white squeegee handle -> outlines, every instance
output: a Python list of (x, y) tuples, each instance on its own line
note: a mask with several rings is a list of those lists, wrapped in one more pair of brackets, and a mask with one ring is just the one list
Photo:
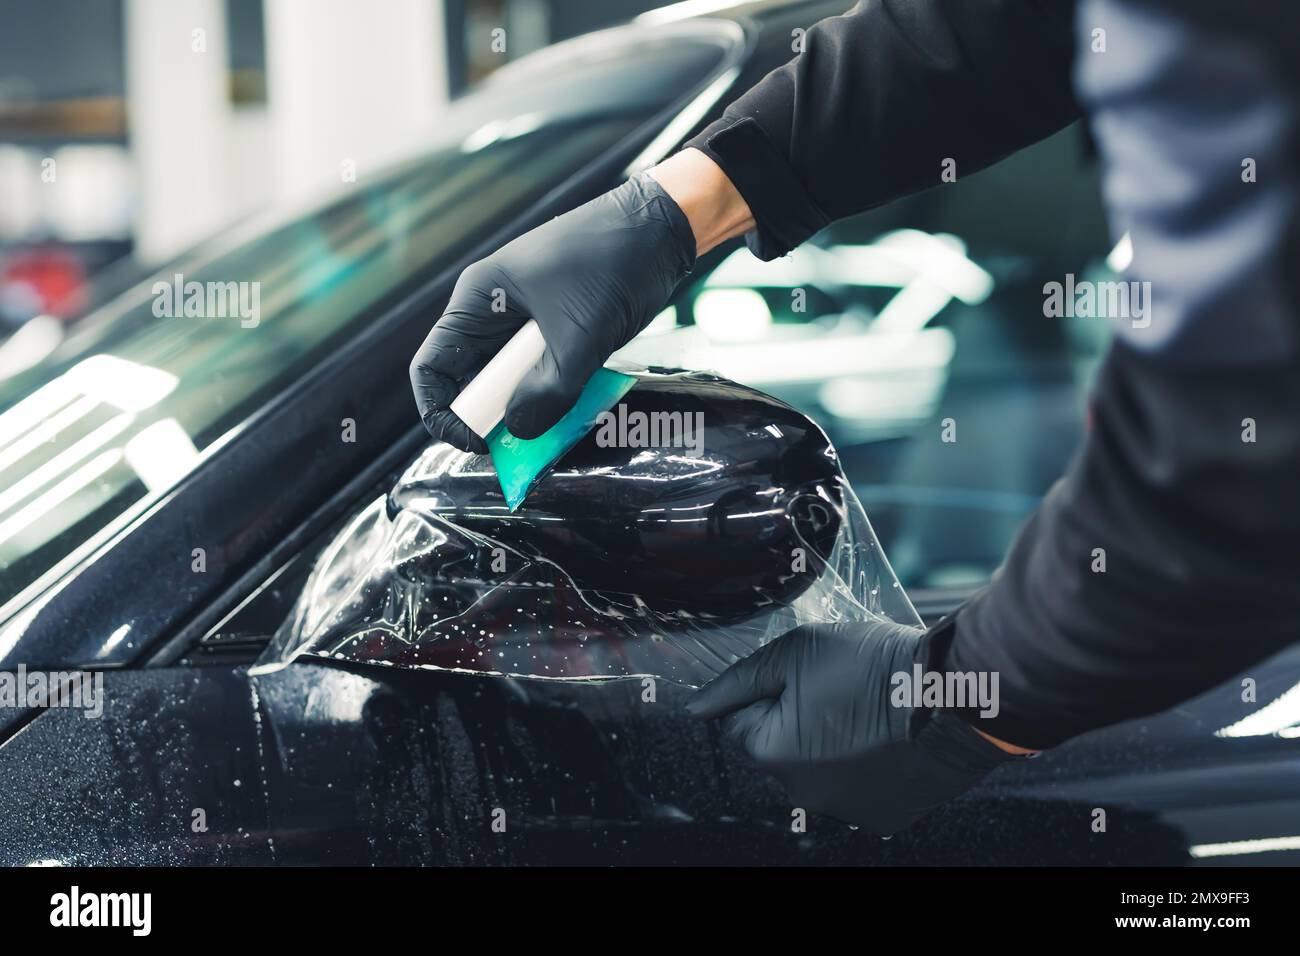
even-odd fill
[(545, 342), (538, 324), (530, 319), (497, 353), (451, 403), (450, 409), (478, 435), (484, 439), (502, 421), (506, 408), (516, 389), (544, 354)]

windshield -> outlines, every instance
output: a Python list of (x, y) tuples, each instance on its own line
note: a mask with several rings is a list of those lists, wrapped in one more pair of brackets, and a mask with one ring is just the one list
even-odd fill
[(715, 38), (674, 35), (650, 40), (641, 32), (635, 42), (578, 40), (564, 56), (565, 69), (530, 69), (524, 61), (448, 112), (441, 144), (419, 159), (343, 186), (339, 196), (307, 215), (262, 231), (237, 230), (92, 312), (60, 342), (16, 335), (0, 347), (0, 604), (7, 601), (110, 524), (182, 477), (251, 413), (380, 315), (385, 308), (462, 253), (468, 242), (516, 215), (708, 75), (724, 51)]

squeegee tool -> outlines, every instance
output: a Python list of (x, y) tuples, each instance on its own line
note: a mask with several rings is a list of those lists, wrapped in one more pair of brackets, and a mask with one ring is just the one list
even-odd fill
[(484, 367), (451, 404), (450, 409), (486, 442), (506, 503), (512, 513), (522, 503), (529, 490), (554, 464), (595, 426), (601, 414), (614, 406), (636, 382), (635, 377), (605, 368), (598, 369), (586, 383), (573, 407), (552, 427), (535, 439), (522, 439), (510, 433), (503, 421), (506, 408), (516, 389), (545, 352), (545, 341), (535, 321), (529, 320)]

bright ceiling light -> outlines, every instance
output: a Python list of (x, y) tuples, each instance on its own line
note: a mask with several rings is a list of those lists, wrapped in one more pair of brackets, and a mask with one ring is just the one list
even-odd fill
[(693, 310), (696, 323), (710, 340), (717, 342), (752, 342), (763, 338), (773, 323), (771, 311), (760, 293), (752, 289), (704, 289), (694, 301)]
[(154, 405), (173, 390), (179, 384), (176, 376), (160, 369), (106, 354), (97, 354), (79, 363), (66, 373), (66, 379), (78, 392), (125, 411), (137, 412)]
[(1189, 849), (1190, 855), (1195, 858), (1206, 858), (1247, 855), (1268, 852), (1300, 850), (1300, 836), (1287, 836), (1208, 844), (1192, 845)]
[(1268, 704), (1244, 718), (1217, 731), (1214, 736), (1227, 738), (1274, 735), (1279, 734), (1300, 724), (1300, 683)]
[(0, 522), (0, 542), (6, 541), (80, 492), (91, 486), (122, 459), (122, 450), (114, 448), (106, 451), (59, 482), (9, 518)]
[(199, 460), (199, 453), (189, 436), (177, 421), (169, 418), (153, 423), (132, 437), (126, 444), (125, 453), (127, 461), (150, 492), (167, 489), (191, 471)]
[(1108, 255), (1106, 259), (1107, 266), (1114, 272), (1118, 274), (1124, 273), (1132, 264), (1134, 251), (1130, 232), (1126, 232)]

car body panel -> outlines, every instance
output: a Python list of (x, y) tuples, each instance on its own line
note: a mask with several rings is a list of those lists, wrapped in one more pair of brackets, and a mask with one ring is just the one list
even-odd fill
[[(713, 724), (693, 722), (682, 709), (687, 690), (662, 681), (651, 689), (641, 678), (584, 683), (301, 663), (254, 677), (247, 667), (157, 668), (109, 672), (104, 716), (89, 720), (76, 710), (46, 710), (0, 747), (0, 864), (389, 864), (980, 865), (1296, 863), (1297, 851), (1244, 843), (1294, 837), (1300, 806), (1300, 762), (1294, 741), (1279, 736), (1219, 737), (1214, 733), (1247, 709), (1227, 687), (1175, 712), (1085, 736), (1035, 760), (1002, 770), (977, 790), (886, 841), (814, 814), (800, 830), (797, 809)], [(1294, 655), (1255, 672), (1262, 698), (1295, 686), (1299, 662)], [(1192, 856), (1228, 844), (1243, 843), (1236, 854)], [(1097, 809), (1105, 810), (1105, 830), (1097, 830)]]
[[(86, 665), (105, 670), (105, 713), (96, 720), (70, 709), (0, 708), (0, 864), (880, 864), (885, 865), (1295, 863), (1300, 823), (1300, 657), (1289, 652), (1250, 670), (1258, 705), (1233, 682), (1171, 712), (1086, 735), (1038, 758), (1001, 770), (973, 792), (886, 841), (815, 816), (800, 830), (798, 809), (714, 725), (691, 722), (682, 711), (686, 690), (665, 682), (560, 683), (301, 661), (267, 674), (222, 662), (222, 648), (243, 646), (238, 624), (290, 583), (330, 528), (413, 456), (424, 439), (404, 384), (407, 362), (462, 266), (506, 239), (607, 187), (652, 144), (672, 116), (665, 115), (487, 235), (465, 236), (463, 255), (385, 304), (369, 329), (230, 433), (178, 486), (150, 501), (67, 567), (0, 626), (0, 666)], [(744, 29), (745, 58), (725, 66), (743, 87), (789, 56), (790, 31), (844, 8), (848, 3), (743, 4), (731, 17)], [(952, 609), (967, 591), (913, 595), (929, 619)], [(192, 574), (189, 555), (194, 540), (212, 541), (206, 574)], [(348, 416), (363, 424), (355, 444), (337, 441), (339, 422)]]

